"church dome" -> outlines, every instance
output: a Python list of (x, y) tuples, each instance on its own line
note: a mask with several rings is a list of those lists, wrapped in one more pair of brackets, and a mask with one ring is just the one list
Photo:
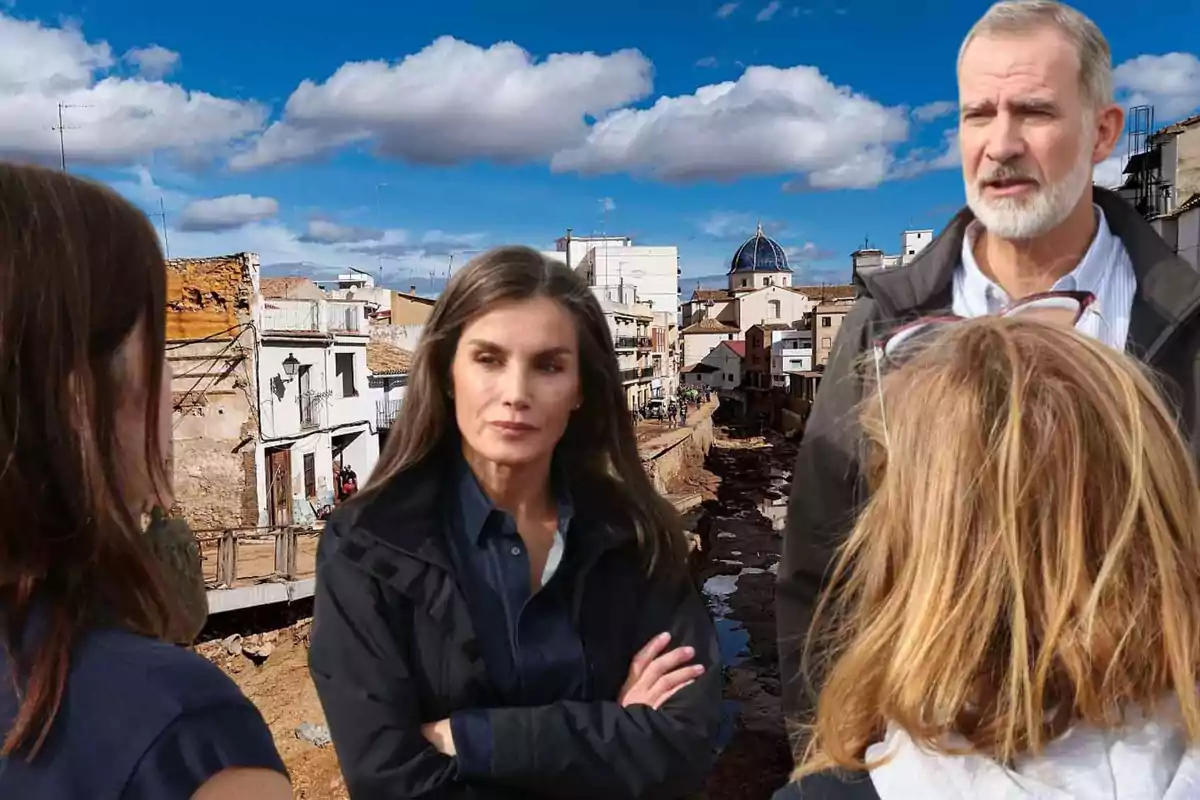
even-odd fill
[(741, 245), (733, 256), (729, 273), (744, 272), (791, 272), (784, 249), (776, 242), (764, 234), (760, 223), (754, 236)]

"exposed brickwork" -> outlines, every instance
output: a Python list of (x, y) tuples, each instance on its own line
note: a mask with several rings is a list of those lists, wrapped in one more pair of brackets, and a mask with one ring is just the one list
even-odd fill
[(167, 340), (197, 339), (217, 335), (248, 320), (254, 293), (252, 274), (257, 271), (257, 261), (248, 254), (199, 259), (174, 259), (167, 261)]

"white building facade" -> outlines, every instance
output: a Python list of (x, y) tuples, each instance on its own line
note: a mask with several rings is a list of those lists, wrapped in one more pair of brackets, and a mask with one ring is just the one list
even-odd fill
[(788, 386), (792, 375), (813, 372), (814, 359), (813, 336), (811, 330), (771, 330), (771, 373), (773, 386), (782, 387)]
[(592, 290), (598, 301), (609, 325), (627, 403), (630, 409), (639, 408), (655, 395), (653, 386), (654, 374), (653, 344), (650, 330), (655, 315), (648, 305), (639, 302), (635, 288), (631, 285), (619, 286), (593, 286)]
[(258, 395), (260, 414), (259, 496), (266, 499), (260, 524), (270, 526), (310, 524), (321, 507), (333, 504), (335, 497), (334, 466), (352, 466), (361, 481), (373, 468), (378, 456), (378, 442), (372, 431), (376, 411), (367, 386), (366, 344), (368, 340), (364, 301), (262, 298), (262, 320), (258, 364)]
[(677, 246), (637, 246), (630, 237), (616, 236), (596, 236), (574, 237), (569, 235), (556, 240), (556, 250), (544, 254), (550, 257), (562, 260), (572, 269), (584, 277), (590, 286), (614, 286), (631, 285), (636, 288), (638, 301), (649, 305), (653, 311), (677, 314), (679, 303), (679, 255)]

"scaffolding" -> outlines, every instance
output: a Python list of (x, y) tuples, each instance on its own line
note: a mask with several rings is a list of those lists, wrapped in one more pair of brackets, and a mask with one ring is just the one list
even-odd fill
[(1125, 185), (1134, 190), (1130, 200), (1141, 215), (1149, 217), (1160, 212), (1159, 201), (1161, 178), (1161, 151), (1153, 142), (1154, 122), (1154, 107), (1150, 105), (1138, 105), (1130, 108), (1128, 112), (1127, 145), (1128, 158), (1123, 173), (1132, 177)]

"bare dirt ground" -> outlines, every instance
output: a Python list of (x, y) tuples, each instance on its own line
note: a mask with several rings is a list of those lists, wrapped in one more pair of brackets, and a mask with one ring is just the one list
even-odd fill
[(305, 723), (324, 726), (325, 719), (307, 668), (308, 632), (312, 621), (305, 619), (281, 630), (255, 634), (239, 639), (216, 640), (199, 645), (196, 650), (226, 671), (258, 708), (269, 725), (279, 751), (291, 773), (295, 797), (299, 800), (349, 800), (332, 745), (317, 746), (297, 737), (296, 732)]

